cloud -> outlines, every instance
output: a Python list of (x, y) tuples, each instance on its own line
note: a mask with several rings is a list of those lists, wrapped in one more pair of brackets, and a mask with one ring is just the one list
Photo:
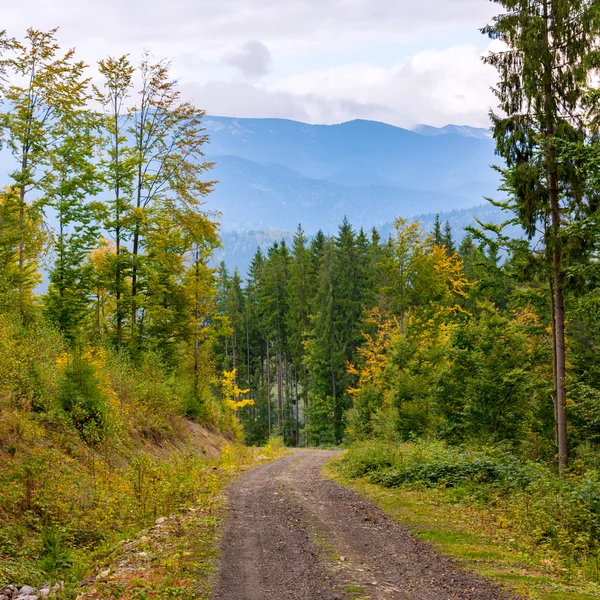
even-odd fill
[(224, 58), (224, 62), (239, 69), (244, 76), (250, 79), (257, 79), (267, 74), (270, 68), (272, 60), (270, 51), (265, 45), (258, 41), (253, 40), (245, 43), (240, 50), (235, 53), (229, 54)]
[[(11, 35), (21, 36), (28, 25), (44, 29), (60, 25), (59, 38), (64, 47), (76, 46), (79, 57), (93, 65), (100, 57), (129, 53), (135, 63), (145, 47), (156, 56), (173, 60), (173, 73), (185, 87), (187, 95), (210, 112), (238, 116), (276, 116), (327, 123), (356, 118), (378, 119), (401, 125), (423, 122), (443, 125), (450, 121), (474, 125), (487, 123), (487, 108), (493, 101), (488, 89), (495, 77), (479, 61), (480, 47), (455, 45), (444, 49), (444, 39), (471, 39), (476, 29), (488, 22), (499, 7), (485, 0), (430, 0), (426, 3), (404, 0), (288, 0), (279, 3), (272, 0), (182, 0), (93, 0), (24, 0), (0, 3), (0, 21)], [(244, 82), (229, 81), (232, 67), (243, 76)], [(357, 62), (357, 56), (369, 56), (369, 62)], [(437, 48), (418, 53), (418, 48)], [(341, 65), (324, 69), (322, 64)]]
[[(203, 84), (191, 84), (183, 86), (182, 90), (185, 96), (192, 100), (212, 115), (257, 118), (282, 118), (311, 123), (338, 123), (358, 118), (394, 122), (396, 116), (394, 112), (382, 105), (375, 103), (363, 103), (344, 98), (331, 99), (316, 93), (293, 93), (262, 85), (238, 82), (213, 81)], [(243, 98), (243, 106), (239, 101)]]
[(495, 102), (490, 89), (497, 77), (493, 68), (485, 66), (481, 60), (482, 53), (477, 47), (469, 45), (459, 45), (439, 51), (423, 51), (388, 68), (384, 68), (369, 64), (354, 64), (332, 69), (309, 72), (278, 82), (277, 89), (291, 93), (319, 93), (330, 99), (344, 99), (363, 105), (377, 103), (386, 107), (393, 116), (393, 121), (400, 125), (413, 125), (417, 123), (440, 125), (451, 123), (483, 125), (487, 124), (489, 107)]
[(488, 126), (488, 108), (495, 104), (491, 89), (496, 77), (493, 69), (484, 65), (481, 60), (482, 52), (474, 46), (462, 45), (439, 51), (423, 51), (387, 69), (366, 63), (346, 65), (342, 67), (307, 72), (269, 85), (219, 81), (183, 86), (184, 94), (206, 110), (210, 115), (289, 118), (314, 123), (336, 123), (357, 118), (385, 121), (399, 126), (408, 127), (421, 123), (442, 126), (449, 123)]
[(473, 30), (485, 24), (497, 9), (487, 0), (431, 0), (427, 3), (408, 0), (289, 0), (281, 3), (270, 0), (172, 0), (166, 4), (163, 0), (146, 0), (143, 4), (138, 0), (60, 0), (50, 3), (45, 0), (23, 0), (18, 3), (4, 3), (0, 8), (0, 23), (14, 35), (19, 35), (28, 26), (47, 28), (59, 25), (66, 42), (83, 48), (101, 42), (107, 51), (118, 53), (147, 44), (155, 54), (171, 47), (171, 57), (186, 49), (194, 48), (201, 54), (215, 55), (232, 45), (250, 39), (259, 39), (271, 49), (290, 51), (319, 51), (347, 47), (357, 47), (367, 39), (386, 37), (398, 41), (412, 40), (421, 37), (424, 32), (447, 31), (455, 27)]

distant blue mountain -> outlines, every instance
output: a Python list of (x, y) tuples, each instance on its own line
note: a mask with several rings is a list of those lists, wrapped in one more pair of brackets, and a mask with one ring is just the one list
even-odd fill
[(480, 205), (484, 196), (494, 195), (498, 187), (498, 174), (490, 166), (496, 162), (493, 140), (486, 129), (452, 126), (438, 129), (421, 125), (412, 131), (377, 122), (358, 120), (336, 125), (313, 125), (278, 119), (241, 119), (207, 116), (204, 122), (211, 141), (207, 148), (207, 159), (217, 162), (212, 176), (220, 182), (209, 198), (209, 207), (222, 211), (223, 230), (292, 229), (301, 221), (310, 234), (318, 229), (333, 230), (345, 214), (357, 226), (370, 227), (391, 221), (396, 217), (448, 211)]
[[(258, 246), (265, 252), (274, 242), (284, 240), (287, 244), (292, 244), (293, 232), (275, 229), (224, 231), (222, 237), (223, 248), (216, 252), (213, 261), (215, 265), (224, 260), (231, 271), (237, 269), (244, 277)], [(468, 209), (454, 210), (438, 214), (443, 224), (449, 223), (456, 243), (458, 244), (464, 239), (466, 226), (478, 226), (477, 222), (499, 224), (507, 221), (508, 215), (500, 209), (489, 203), (485, 203)], [(409, 220), (420, 222), (424, 231), (432, 233), (436, 214), (419, 214)], [(384, 240), (395, 233), (393, 222), (388, 222), (377, 226), (377, 230)], [(519, 237), (523, 234), (517, 226), (509, 226), (503, 231), (510, 236)], [(335, 235), (340, 222), (328, 232)], [(366, 232), (370, 236), (370, 229)]]

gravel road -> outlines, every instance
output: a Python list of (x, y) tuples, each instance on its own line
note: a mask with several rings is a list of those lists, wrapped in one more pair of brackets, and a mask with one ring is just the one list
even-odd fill
[(229, 516), (221, 543), (220, 564), (211, 600), (341, 600), (355, 598), (378, 600), (502, 600), (510, 597), (493, 585), (460, 568), (438, 554), (427, 544), (416, 540), (409, 529), (395, 522), (367, 500), (348, 488), (341, 487), (321, 475), (322, 466), (337, 453), (328, 451), (299, 450), (281, 460), (266, 465), (243, 476), (229, 490)]

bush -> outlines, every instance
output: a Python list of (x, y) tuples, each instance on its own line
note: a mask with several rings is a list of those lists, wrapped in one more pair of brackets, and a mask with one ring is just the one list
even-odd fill
[(352, 448), (343, 459), (343, 470), (346, 475), (351, 478), (358, 478), (374, 472), (382, 471), (392, 466), (395, 461), (394, 451), (392, 446), (383, 442), (370, 442), (372, 443), (356, 445)]
[(90, 443), (100, 442), (105, 436), (107, 421), (107, 402), (99, 383), (95, 366), (87, 359), (81, 356), (77, 356), (66, 365), (60, 386), (58, 396), (61, 406), (70, 416), (74, 425), (86, 441)]
[(482, 503), (511, 530), (511, 537), (518, 538), (520, 543), (536, 553), (547, 548), (557, 552), (567, 565), (579, 564), (595, 557), (600, 549), (600, 475), (595, 469), (561, 478), (551, 469), (542, 464), (518, 459), (510, 452), (500, 448), (472, 450), (435, 443), (422, 442), (395, 446), (374, 442), (353, 446), (341, 461), (342, 473), (351, 478), (365, 477), (369, 482), (388, 488), (431, 488), (449, 490), (443, 497), (448, 501), (474, 506)]

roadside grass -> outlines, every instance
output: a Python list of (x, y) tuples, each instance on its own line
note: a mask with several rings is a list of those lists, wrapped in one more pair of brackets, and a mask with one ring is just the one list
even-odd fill
[(344, 473), (344, 454), (325, 465), (324, 474), (341, 485), (350, 487), (371, 500), (390, 516), (413, 529), (418, 538), (429, 543), (462, 566), (493, 580), (525, 598), (532, 600), (590, 600), (600, 597), (596, 560), (584, 564), (566, 566), (558, 553), (547, 548), (539, 552), (520, 542), (518, 528), (508, 521), (502, 509), (493, 504), (469, 503), (461, 491), (451, 488), (404, 486), (391, 488), (369, 482), (362, 476), (351, 478)]
[(159, 519), (154, 527), (144, 531), (136, 539), (122, 542), (115, 547), (98, 552), (94, 559), (96, 576), (88, 581), (85, 587), (76, 591), (78, 600), (101, 600), (115, 597), (121, 600), (155, 598), (178, 598), (184, 600), (206, 600), (211, 588), (211, 578), (217, 554), (217, 543), (225, 516), (224, 505), (224, 491), (230, 482), (245, 472), (285, 455), (286, 451), (281, 444), (273, 443), (264, 448), (248, 448), (238, 445), (225, 448), (222, 456), (209, 467), (204, 489), (190, 506), (183, 508), (175, 514)]
[[(209, 586), (208, 577), (215, 555), (215, 543), (223, 517), (224, 489), (232, 480), (246, 471), (284, 455), (286, 451), (278, 439), (263, 448), (248, 448), (215, 435), (206, 443), (212, 443), (210, 456), (195, 436), (175, 445), (163, 442), (162, 446), (139, 452), (135, 462), (118, 461), (108, 465), (106, 457), (95, 456), (95, 461), (71, 459), (48, 444), (38, 450), (44, 466), (29, 478), (10, 480), (19, 456), (0, 462), (0, 482), (6, 484), (0, 497), (0, 586), (8, 583), (38, 587), (44, 582), (60, 583), (62, 587), (54, 596), (61, 599), (205, 598)], [(32, 509), (19, 512), (30, 488)], [(82, 590), (78, 584), (85, 579), (90, 584)], [(155, 524), (158, 518), (165, 518), (159, 528)], [(218, 456), (214, 444), (221, 444)], [(49, 438), (40, 436), (43, 443)]]

